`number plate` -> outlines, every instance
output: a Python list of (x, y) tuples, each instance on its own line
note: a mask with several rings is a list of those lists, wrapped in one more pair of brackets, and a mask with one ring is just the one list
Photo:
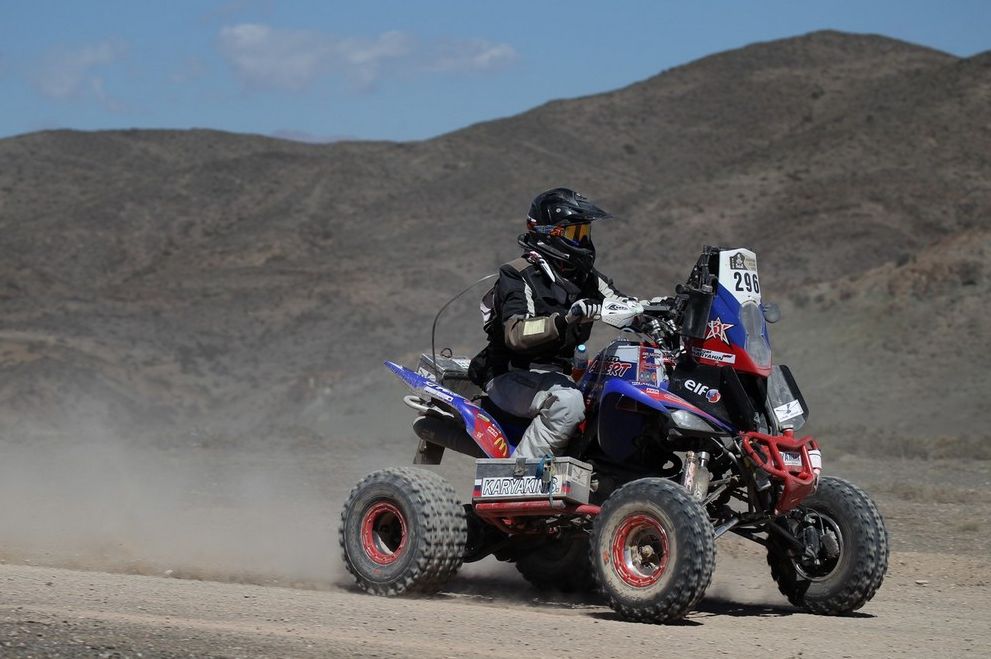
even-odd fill
[(720, 255), (720, 264), (719, 283), (725, 289), (741, 304), (750, 301), (761, 303), (760, 283), (758, 278), (756, 256), (752, 251), (743, 248), (722, 251)]

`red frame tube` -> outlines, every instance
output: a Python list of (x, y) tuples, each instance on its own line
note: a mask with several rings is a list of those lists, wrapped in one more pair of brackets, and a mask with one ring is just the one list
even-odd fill
[[(796, 439), (791, 429), (786, 429), (781, 436), (773, 436), (757, 432), (742, 432), (742, 446), (745, 453), (758, 467), (782, 483), (783, 489), (775, 508), (775, 513), (780, 514), (792, 509), (814, 491), (816, 475), (812, 467), (808, 452), (809, 448), (818, 448), (812, 435)], [(802, 463), (800, 467), (786, 466), (781, 455), (782, 450), (799, 453)], [(766, 451), (764, 456), (759, 453), (753, 444), (757, 444)]]
[(513, 527), (513, 523), (517, 518), (526, 517), (542, 517), (562, 515), (573, 516), (595, 516), (601, 511), (599, 506), (588, 504), (567, 504), (562, 501), (552, 501), (546, 500), (532, 501), (514, 501), (482, 502), (474, 503), (473, 507), (476, 514), (482, 519), (507, 533), (513, 533), (526, 532), (526, 528)]

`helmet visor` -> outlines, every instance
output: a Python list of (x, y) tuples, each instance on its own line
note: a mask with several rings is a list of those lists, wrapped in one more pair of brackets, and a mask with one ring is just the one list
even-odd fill
[(574, 224), (559, 226), (561, 230), (560, 236), (571, 241), (578, 246), (591, 240), (591, 223), (581, 223), (579, 224)]

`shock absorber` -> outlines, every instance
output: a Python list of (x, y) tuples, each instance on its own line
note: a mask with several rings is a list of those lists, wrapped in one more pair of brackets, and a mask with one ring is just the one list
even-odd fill
[(682, 478), (682, 486), (690, 493), (692, 497), (699, 501), (704, 501), (708, 494), (711, 475), (707, 468), (707, 464), (710, 458), (709, 452), (701, 451), (697, 452), (689, 451), (685, 454)]

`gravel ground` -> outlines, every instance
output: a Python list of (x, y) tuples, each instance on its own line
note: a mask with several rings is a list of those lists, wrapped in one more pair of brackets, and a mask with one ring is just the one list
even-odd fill
[[(180, 451), (80, 450), (38, 445), (7, 448), (0, 475), (0, 625), (0, 657), (349, 656), (513, 656), (531, 652), (570, 656), (691, 655), (846, 656), (988, 656), (991, 645), (987, 611), (991, 608), (991, 543), (982, 531), (991, 515), (991, 461), (876, 460), (842, 455), (831, 457), (827, 471), (862, 484), (876, 499), (890, 529), (893, 550), (889, 573), (877, 596), (855, 615), (839, 618), (813, 617), (792, 608), (774, 587), (759, 547), (733, 537), (719, 540), (716, 577), (699, 609), (677, 625), (657, 626), (625, 623), (597, 599), (567, 599), (534, 590), (512, 568), (489, 559), (465, 567), (440, 596), (416, 599), (384, 599), (357, 592), (344, 577), (335, 538), (339, 507), (351, 484), (367, 471), (396, 461), (396, 449), (356, 444), (344, 461), (320, 448), (239, 451), (205, 448)], [(439, 469), (461, 490), (470, 487), (470, 460), (453, 457)]]
[(440, 656), (518, 657), (520, 653), (610, 657), (641, 655), (744, 655), (842, 657), (910, 655), (923, 656), (987, 656), (991, 641), (986, 615), (991, 599), (991, 569), (984, 559), (909, 552), (894, 552), (889, 576), (874, 601), (849, 617), (817, 617), (794, 610), (774, 591), (761, 556), (752, 548), (735, 542), (722, 546), (716, 580), (699, 609), (676, 625), (658, 626), (620, 622), (610, 610), (595, 600), (558, 602), (539, 594), (502, 566), (470, 566), (439, 596), (421, 599), (390, 599), (364, 595), (344, 586), (313, 590), (9, 565), (0, 566), (0, 655), (77, 657)]

